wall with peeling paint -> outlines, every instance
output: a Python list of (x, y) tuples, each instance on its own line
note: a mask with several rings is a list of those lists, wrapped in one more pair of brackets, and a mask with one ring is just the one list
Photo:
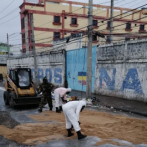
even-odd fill
[[(38, 76), (39, 82), (42, 82), (43, 77), (46, 76), (49, 82), (51, 82), (56, 85), (63, 86), (65, 81), (65, 51), (61, 50), (63, 51), (57, 51), (45, 52), (41, 54), (37, 54), (37, 60), (38, 72)], [(7, 62), (8, 69), (12, 68), (21, 67), (26, 67), (31, 68), (32, 72), (33, 79), (35, 82), (35, 74), (34, 61), (34, 57), (32, 56), (28, 57), (18, 58), (12, 58), (8, 59)]]
[(95, 77), (96, 75), (95, 87), (94, 91), (95, 93), (104, 95), (121, 97), (122, 98), (133, 99), (143, 101), (147, 101), (147, 48), (147, 40), (143, 40), (141, 41), (133, 41), (124, 43), (120, 43), (113, 45), (115, 46), (107, 45), (98, 47), (97, 52), (96, 66)]

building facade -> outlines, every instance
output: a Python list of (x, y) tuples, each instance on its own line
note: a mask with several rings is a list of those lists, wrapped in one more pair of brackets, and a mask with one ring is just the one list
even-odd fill
[[(33, 47), (33, 40), (35, 43), (36, 52), (37, 51), (47, 50), (52, 48), (54, 41), (65, 38), (71, 35), (73, 39), (80, 34), (84, 35), (82, 41), (82, 46), (87, 46), (88, 40), (87, 41), (88, 19), (88, 4), (86, 3), (77, 2), (64, 0), (40, 0), (35, 4), (31, 3), (31, 0), (24, 0), (23, 4), (20, 7), (21, 24), (22, 42), (22, 52), (25, 53), (28, 51), (32, 51)], [(113, 34), (113, 42), (125, 40), (145, 38), (146, 37), (145, 33), (147, 28), (147, 21), (146, 17), (142, 13), (142, 9), (133, 10), (126, 8), (114, 7), (114, 11)], [(93, 45), (96, 45), (100, 43), (109, 43), (110, 39), (110, 6), (98, 5), (94, 4), (93, 7)], [(98, 31), (105, 35), (105, 38), (101, 38), (96, 35), (95, 31)], [(34, 30), (34, 40), (32, 38), (32, 26)], [(31, 25), (31, 20), (33, 17), (33, 22)]]
[(9, 48), (7, 48), (7, 45), (3, 43), (0, 43), (0, 74), (3, 74), (3, 77), (5, 77), (7, 72), (7, 61)]

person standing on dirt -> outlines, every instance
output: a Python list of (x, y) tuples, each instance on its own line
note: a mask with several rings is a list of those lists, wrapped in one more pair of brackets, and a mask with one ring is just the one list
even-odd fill
[(80, 111), (81, 113), (84, 108), (85, 108), (86, 104), (86, 101), (83, 100), (79, 101), (71, 101), (67, 103), (62, 106), (64, 115), (65, 115), (66, 124), (66, 128), (68, 133), (67, 137), (68, 137), (75, 135), (71, 132), (72, 128), (72, 125), (77, 134), (79, 140), (84, 138), (88, 136), (82, 134), (80, 130), (81, 130), (80, 126), (81, 122), (80, 124), (79, 119)]
[(67, 88), (61, 87), (56, 89), (55, 88), (54, 93), (55, 101), (56, 113), (61, 113), (62, 109), (62, 104), (67, 102), (66, 99), (66, 94), (69, 94), (71, 92), (71, 88)]
[(40, 102), (38, 111), (41, 112), (42, 112), (42, 109), (47, 100), (48, 105), (50, 109), (50, 111), (52, 111), (53, 105), (52, 104), (52, 100), (51, 91), (53, 90), (54, 86), (51, 82), (50, 84), (45, 76), (43, 79), (43, 83), (39, 85), (39, 87), (37, 89), (38, 93), (41, 93), (42, 92), (41, 98), (41, 102)]

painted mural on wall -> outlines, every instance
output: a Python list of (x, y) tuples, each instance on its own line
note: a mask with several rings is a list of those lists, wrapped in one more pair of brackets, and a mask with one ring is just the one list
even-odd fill
[(87, 75), (87, 73), (85, 72), (78, 72), (78, 82), (83, 85), (86, 85)]
[[(125, 89), (129, 89), (131, 90), (135, 92), (133, 93), (142, 94), (143, 94), (141, 83), (138, 75), (137, 69), (133, 68), (130, 68), (127, 73), (125, 78), (123, 79), (122, 80), (122, 85), (120, 89), (119, 89), (122, 93)], [(107, 71), (106, 69), (102, 67), (99, 72), (100, 73), (99, 78), (99, 85), (100, 89), (107, 89), (111, 91), (114, 91), (116, 89), (117, 85), (115, 84), (116, 78), (116, 68), (112, 69), (112, 75), (109, 76)]]
[[(64, 83), (63, 78), (63, 72), (62, 68), (57, 67), (53, 69), (54, 68), (49, 68), (45, 67), (47, 68), (38, 68), (38, 76), (39, 82), (42, 82), (43, 78), (46, 76), (48, 80), (48, 82), (49, 82), (61, 85)], [(33, 67), (31, 70), (33, 78), (35, 78), (35, 70)]]
[[(115, 53), (114, 51), (114, 47), (109, 45), (101, 46), (97, 49), (97, 58), (95, 74), (96, 78), (95, 83), (95, 87), (94, 91), (95, 93), (104, 95), (121, 97), (122, 98), (133, 99), (143, 101), (147, 101), (147, 90), (146, 86), (147, 82), (147, 59), (146, 61), (147, 56), (146, 52), (147, 50), (146, 45), (147, 47), (147, 42), (146, 40), (138, 42), (134, 42), (118, 44), (115, 45)], [(111, 54), (111, 51), (113, 51), (113, 54)], [(140, 51), (138, 54), (138, 50)]]

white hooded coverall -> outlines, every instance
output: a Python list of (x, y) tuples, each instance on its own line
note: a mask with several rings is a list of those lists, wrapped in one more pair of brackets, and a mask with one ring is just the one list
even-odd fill
[(65, 116), (66, 122), (66, 129), (70, 129), (71, 128), (71, 124), (72, 124), (76, 132), (81, 130), (81, 128), (79, 126), (79, 121), (78, 123), (79, 119), (79, 115), (82, 107), (85, 106), (86, 106), (86, 102), (83, 100), (79, 101), (73, 101), (69, 102), (62, 106), (63, 111)]
[(55, 89), (54, 93), (55, 101), (55, 107), (63, 106), (62, 105), (63, 103), (61, 97), (64, 97), (64, 100), (66, 100), (66, 92), (71, 92), (71, 88), (65, 88), (62, 87)]

